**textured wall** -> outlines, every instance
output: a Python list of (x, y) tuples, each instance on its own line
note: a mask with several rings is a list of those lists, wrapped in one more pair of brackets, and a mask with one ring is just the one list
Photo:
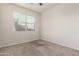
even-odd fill
[[(40, 21), (40, 14), (38, 13), (27, 9), (21, 8), (17, 6), (10, 4), (1, 4), (0, 7), (1, 5), (0, 9), (1, 7), (1, 11), (0, 15), (3, 15), (1, 16), (2, 18), (1, 20), (0, 18), (1, 23), (0, 21), (0, 28), (1, 32), (0, 30), (1, 34), (0, 32), (1, 35), (0, 40), (0, 47), (6, 46), (13, 45), (26, 42), (39, 39), (40, 38), (40, 34), (39, 30), (40, 26), (39, 27)], [(36, 24), (35, 22), (36, 26), (36, 29), (35, 27), (36, 31), (30, 32), (20, 31), (22, 32), (16, 31), (13, 30), (13, 24), (14, 26), (13, 21), (14, 23), (13, 16), (14, 11), (15, 12), (19, 12), (30, 15), (34, 16), (36, 19)]]
[(63, 45), (69, 47), (76, 49), (78, 49), (79, 51), (79, 4), (59, 4), (54, 7), (45, 12), (42, 13), (42, 21), (41, 19), (42, 24), (41, 31), (42, 29), (42, 34), (41, 38), (51, 42), (55, 42), (55, 43)]

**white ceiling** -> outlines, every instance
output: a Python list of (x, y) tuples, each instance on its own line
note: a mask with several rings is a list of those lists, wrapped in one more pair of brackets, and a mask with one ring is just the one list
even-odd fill
[(56, 3), (43, 3), (43, 5), (41, 6), (37, 3), (16, 3), (16, 5), (18, 5), (22, 7), (27, 8), (33, 10), (37, 12), (42, 12), (56, 5)]

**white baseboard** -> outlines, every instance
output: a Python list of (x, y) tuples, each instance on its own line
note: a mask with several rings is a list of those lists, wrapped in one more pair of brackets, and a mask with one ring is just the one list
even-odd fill
[(79, 48), (72, 47), (69, 45), (64, 44), (60, 42), (51, 40), (50, 39), (42, 38), (40, 39), (53, 43), (66, 47), (76, 50), (78, 50), (79, 52)]
[(0, 45), (0, 48), (11, 46), (24, 43), (29, 42), (36, 40), (40, 40), (38, 39), (33, 39), (31, 40), (30, 40), (22, 42), (11, 43), (5, 44)]

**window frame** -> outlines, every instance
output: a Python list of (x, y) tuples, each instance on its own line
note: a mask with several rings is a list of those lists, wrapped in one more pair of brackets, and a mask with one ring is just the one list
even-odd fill
[[(26, 30), (20, 30), (23, 31), (35, 31), (35, 24), (36, 20), (35, 22), (36, 18), (33, 16), (29, 15), (19, 12), (14, 12), (13, 19), (14, 23), (14, 27), (12, 28), (16, 31), (20, 31), (18, 30), (16, 30), (15, 23), (16, 22), (15, 19), (17, 18), (14, 17), (16, 13), (23, 15), (25, 15), (25, 23), (24, 21), (25, 24), (24, 29)], [(27, 16), (34, 17), (34, 23), (28, 23), (27, 20)], [(34, 25), (34, 29), (28, 30), (27, 27), (28, 29), (27, 24), (33, 24)], [(16, 21), (18, 22), (19, 20), (19, 19)], [(16, 16), (18, 19), (19, 17)]]

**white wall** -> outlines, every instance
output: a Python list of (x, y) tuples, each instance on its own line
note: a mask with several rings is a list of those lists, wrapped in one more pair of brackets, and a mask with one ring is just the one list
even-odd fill
[(42, 15), (42, 20), (41, 18), (42, 25), (41, 23), (42, 27), (41, 26), (42, 30), (41, 28), (42, 31), (41, 36), (42, 34), (41, 38), (45, 40), (59, 44), (65, 46), (75, 49), (78, 49), (79, 51), (79, 4), (59, 4), (57, 5), (54, 7), (53, 7), (47, 11), (43, 12)]
[[(0, 12), (1, 10), (0, 16), (1, 14), (2, 19), (0, 19), (1, 23), (0, 21), (0, 31), (1, 29), (0, 34), (0, 47), (8, 46), (17, 44), (26, 42), (34, 40), (40, 39), (40, 30), (39, 32), (40, 24), (39, 26), (40, 22), (40, 14), (38, 13), (27, 9), (21, 8), (17, 6), (10, 4), (1, 4), (0, 7)], [(22, 32), (24, 31), (21, 32), (17, 31), (13, 31), (13, 21), (14, 23), (13, 17), (13, 13), (17, 11), (17, 12), (21, 12), (25, 14), (31, 15), (35, 17), (36, 17), (36, 29), (35, 30), (37, 31), (33, 32), (35, 31), (29, 32), (24, 32), (26, 31)]]

